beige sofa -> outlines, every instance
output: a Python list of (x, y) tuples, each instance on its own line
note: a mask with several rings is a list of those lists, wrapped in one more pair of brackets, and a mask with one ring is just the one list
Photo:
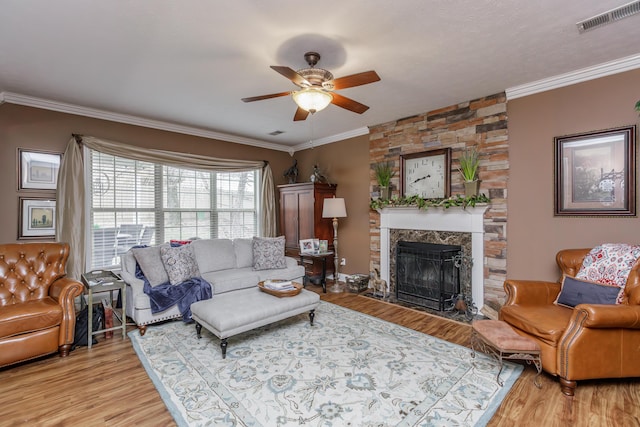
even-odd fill
[[(299, 265), (294, 258), (284, 257), (284, 268), (254, 270), (253, 239), (198, 239), (191, 243), (201, 277), (211, 284), (213, 296), (242, 289), (257, 287), (258, 282), (266, 279), (301, 280), (305, 273), (304, 267)], [(177, 304), (162, 312), (152, 313), (149, 297), (144, 292), (144, 281), (135, 277), (136, 259), (131, 249), (122, 256), (121, 265), (121, 276), (127, 285), (126, 312), (127, 316), (134, 320), (139, 329), (141, 334), (145, 333), (147, 325), (169, 319), (181, 317)], [(162, 245), (169, 246), (168, 242)]]

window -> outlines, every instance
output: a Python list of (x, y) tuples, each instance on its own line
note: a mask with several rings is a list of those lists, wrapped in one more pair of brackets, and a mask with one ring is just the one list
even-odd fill
[(119, 263), (119, 257), (134, 245), (144, 244), (148, 245), (175, 239), (206, 238), (232, 238), (251, 237), (257, 235), (258, 201), (257, 185), (258, 171), (225, 173), (203, 171), (173, 167), (119, 157), (89, 150), (87, 166), (90, 181), (90, 222), (92, 229), (92, 255), (90, 259), (91, 269), (106, 267)]

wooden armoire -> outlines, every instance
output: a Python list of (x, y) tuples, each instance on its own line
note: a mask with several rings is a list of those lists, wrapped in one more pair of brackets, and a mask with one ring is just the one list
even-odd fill
[[(334, 197), (336, 190), (336, 184), (305, 182), (278, 186), (279, 194), (280, 220), (280, 234), (286, 237), (285, 251), (287, 255), (295, 258), (299, 258), (299, 240), (315, 238), (328, 241), (329, 250), (333, 252), (333, 227), (331, 218), (322, 218), (323, 204), (324, 199)], [(322, 270), (321, 260), (305, 258), (305, 267), (308, 276), (319, 276)], [(333, 262), (326, 262), (327, 274), (332, 274), (334, 270)]]

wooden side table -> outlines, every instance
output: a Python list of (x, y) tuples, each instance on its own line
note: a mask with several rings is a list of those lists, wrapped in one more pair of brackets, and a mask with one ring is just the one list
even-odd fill
[[(125, 312), (126, 302), (126, 286), (125, 282), (112, 272), (107, 270), (84, 273), (81, 276), (81, 280), (84, 285), (87, 292), (88, 316), (88, 348), (92, 348), (92, 336), (99, 333), (121, 329), (123, 338), (126, 338), (126, 316)], [(94, 294), (102, 293), (109, 292), (109, 296), (113, 309), (113, 314), (120, 323), (120, 325), (93, 331), (93, 305)], [(116, 290), (120, 291), (122, 307), (119, 314), (115, 306), (113, 297)]]
[[(326, 262), (327, 258), (333, 258), (334, 252), (332, 251), (326, 251), (328, 252), (314, 253), (300, 253), (299, 255), (301, 264), (304, 265), (304, 258), (320, 259), (322, 263), (322, 272), (319, 278), (320, 283), (323, 289), (323, 293), (326, 293)], [(303, 279), (303, 286), (306, 286), (307, 281), (311, 281), (317, 277), (311, 276), (307, 276), (305, 267), (305, 275)]]

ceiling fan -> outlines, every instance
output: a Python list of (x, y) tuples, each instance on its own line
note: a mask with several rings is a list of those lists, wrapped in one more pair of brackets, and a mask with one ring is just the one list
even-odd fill
[(317, 52), (308, 52), (303, 56), (310, 67), (295, 71), (287, 66), (271, 66), (271, 68), (293, 82), (300, 90), (243, 98), (244, 103), (291, 95), (298, 106), (294, 116), (294, 121), (305, 120), (311, 112), (312, 114), (323, 109), (331, 103), (340, 107), (359, 114), (364, 113), (369, 107), (351, 99), (333, 92), (338, 90), (372, 83), (381, 80), (375, 71), (368, 71), (334, 79), (332, 73), (322, 68), (315, 68), (321, 57)]

